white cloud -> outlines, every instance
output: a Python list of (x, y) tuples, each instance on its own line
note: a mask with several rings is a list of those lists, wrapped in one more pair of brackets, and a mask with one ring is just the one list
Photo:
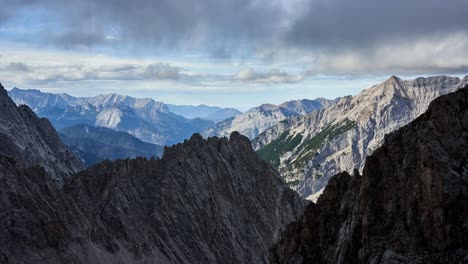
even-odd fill
[(292, 75), (284, 71), (274, 68), (269, 71), (265, 72), (258, 72), (251, 68), (245, 68), (237, 73), (234, 77), (234, 80), (245, 82), (256, 83), (272, 83), (276, 84), (281, 83), (295, 83), (303, 81), (303, 77), (300, 75)]
[(176, 67), (169, 64), (168, 63), (158, 62), (159, 63), (154, 63), (147, 66), (143, 74), (144, 77), (150, 79), (170, 79), (177, 80), (181, 78), (181, 69), (180, 67)]
[(464, 74), (468, 73), (468, 33), (457, 33), (453, 34), (446, 34), (423, 38), (413, 41), (402, 41), (398, 44), (392, 43), (385, 45), (381, 45), (372, 50), (361, 51), (359, 50), (345, 50), (333, 53), (322, 53), (316, 56), (312, 66), (306, 71), (307, 75), (385, 75), (401, 74), (403, 75), (432, 74)]

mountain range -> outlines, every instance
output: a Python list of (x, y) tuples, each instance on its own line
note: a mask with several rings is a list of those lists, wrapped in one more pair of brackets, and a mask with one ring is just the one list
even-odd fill
[(427, 111), (412, 122), (385, 137), (383, 145), (375, 150), (366, 160), (362, 174), (357, 170), (351, 175), (344, 171), (332, 177), (316, 204), (311, 202), (305, 209), (303, 219), (290, 224), (272, 251), (270, 262), (275, 264), (298, 263), (351, 264), (364, 263), (387, 264), (440, 263), (466, 263), (468, 259), (468, 125), (468, 85), (465, 88), (434, 100)]
[(180, 105), (166, 104), (170, 112), (171, 112), (189, 119), (199, 118), (215, 122), (219, 122), (237, 115), (243, 113), (238, 110), (233, 108), (223, 108), (215, 106), (199, 105), (195, 106), (191, 105)]
[(463, 79), (452, 77), (441, 76), (422, 78), (406, 81), (392, 75), (388, 80), (369, 88), (354, 96), (347, 96), (340, 99), (333, 105), (327, 108), (304, 115), (291, 116), (268, 129), (253, 140), (253, 145), (261, 157), (275, 165), (292, 188), (298, 191), (301, 196), (315, 199), (322, 192), (328, 181), (333, 175), (342, 171), (351, 171), (356, 168), (362, 171), (366, 157), (374, 152), (383, 143), (385, 135), (412, 121), (426, 110), (430, 102), (439, 96), (455, 91), (468, 83), (468, 76)]
[(58, 129), (84, 124), (100, 127), (107, 127), (117, 131), (126, 132), (146, 142), (161, 145), (172, 145), (190, 137), (193, 133), (200, 132), (204, 137), (215, 136), (229, 136), (232, 132), (237, 131), (251, 139), (277, 123), (291, 116), (301, 115), (333, 105), (337, 101), (320, 98), (313, 100), (306, 99), (289, 101), (279, 105), (265, 104), (251, 109), (244, 113), (232, 108), (224, 108), (202, 105), (195, 106), (187, 105), (169, 105), (146, 98), (134, 98), (129, 96), (114, 94), (101, 95), (93, 97), (74, 97), (67, 94), (59, 94), (45, 93), (34, 89), (25, 90), (14, 88), (8, 93), (17, 104), (25, 104), (31, 107), (35, 113), (50, 120), (54, 126)]
[(318, 98), (314, 100), (308, 100), (308, 99), (288, 101), (279, 105), (265, 104), (253, 108), (246, 112), (220, 122), (202, 133), (205, 136), (227, 136), (235, 130), (251, 139), (254, 138), (264, 131), (289, 117), (294, 116), (302, 115), (321, 109), (326, 108), (334, 104), (336, 100), (331, 100), (323, 98)]
[[(269, 250), (287, 224), (300, 218), (305, 204), (294, 191), (288, 188), (280, 176), (271, 166), (256, 155), (249, 140), (238, 133), (232, 133), (229, 138), (212, 138), (205, 140), (197, 133), (184, 142), (165, 148), (162, 158), (140, 158), (103, 162), (77, 173), (81, 168), (78, 158), (66, 150), (48, 120), (37, 118), (27, 106), (17, 107), (0, 85), (0, 116), (9, 118), (7, 123), (2, 118), (2, 126), (9, 127), (0, 134), (2, 145), (0, 158), (0, 263), (247, 263), (263, 263), (269, 257)], [(29, 142), (32, 137), (37, 142), (21, 153), (19, 143)], [(63, 187), (54, 183), (57, 174), (64, 175)], [(53, 171), (46, 168), (52, 160), (59, 162)], [(41, 154), (34, 157), (34, 162), (22, 162), (33, 153)], [(63, 153), (68, 153), (68, 159), (62, 161)], [(20, 111), (26, 111), (27, 119)]]
[(144, 142), (137, 138), (125, 132), (120, 132), (104, 127), (96, 127), (89, 125), (75, 125), (75, 126), (64, 128), (59, 130), (59, 136), (63, 143), (77, 154), (84, 162), (87, 167), (91, 166), (104, 160), (111, 160), (131, 158), (142, 157), (162, 156), (163, 150), (163, 146)]
[[(303, 201), (297, 193), (290, 189), (275, 169), (256, 154), (248, 138), (234, 131), (229, 138), (203, 138), (198, 133), (182, 143), (165, 148), (162, 158), (141, 158), (102, 162), (85, 170), (76, 156), (65, 148), (50, 123), (45, 119), (40, 119), (26, 106), (16, 106), (0, 85), (0, 115), (2, 122), (0, 161), (0, 263), (159, 263), (164, 264), (187, 263), (373, 263), (377, 264), (442, 263), (465, 263), (468, 259), (467, 221), (468, 188), (468, 85), (459, 91), (434, 99), (426, 112), (408, 124), (384, 137), (384, 142), (367, 159), (362, 173), (355, 169), (353, 175), (343, 172), (332, 177), (316, 203)], [(63, 181), (57, 185), (57, 174)]]
[(115, 130), (129, 133), (146, 142), (162, 145), (168, 145), (180, 142), (190, 137), (193, 133), (205, 130), (215, 124), (211, 121), (198, 118), (192, 119), (188, 119), (170, 112), (168, 107), (164, 103), (155, 101), (148, 98), (135, 98), (127, 96), (115, 94), (100, 95), (93, 97), (74, 97), (67, 94), (60, 94), (44, 93), (38, 90), (23, 90), (15, 88), (8, 92), (12, 99), (18, 104), (26, 104), (36, 113), (40, 116), (48, 118), (57, 129), (83, 124), (110, 128)]

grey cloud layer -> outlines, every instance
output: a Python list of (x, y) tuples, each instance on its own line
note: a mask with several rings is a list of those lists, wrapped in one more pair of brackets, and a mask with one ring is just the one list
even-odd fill
[[(468, 26), (468, 17), (465, 12), (468, 8), (468, 0), (395, 0), (391, 1), (369, 0), (301, 0), (288, 1), (274, 0), (203, 0), (197, 1), (175, 0), (84, 0), (5, 0), (0, 16), (3, 20), (15, 13), (15, 8), (46, 7), (62, 22), (65, 27), (62, 41), (84, 43), (87, 38), (91, 42), (102, 42), (111, 28), (115, 28), (121, 36), (127, 40), (144, 41), (169, 44), (190, 45), (202, 43), (208, 41), (215, 46), (224, 42), (234, 42), (238, 45), (247, 42), (264, 42), (272, 39), (281, 40), (292, 45), (311, 46), (353, 46), (362, 47), (383, 40), (398, 38), (417, 37), (428, 34), (452, 32), (461, 30), (465, 31)], [(287, 12), (287, 6), (295, 12)]]
[(465, 12), (468, 8), (468, 0), (452, 0), (448, 1), (438, 0), (394, 0), (390, 1), (372, 0), (361, 0), (357, 1), (349, 0), (310, 0), (306, 11), (296, 22), (287, 36), (288, 42), (307, 47), (315, 47), (364, 48), (390, 41), (395, 43), (399, 41), (418, 38), (436, 34), (440, 35), (468, 30), (468, 17)]
[[(468, 66), (467, 60), (452, 60), (455, 65), (445, 65), (432, 57), (438, 50), (425, 45), (430, 39), (436, 47), (441, 42), (459, 35), (468, 36), (468, 0), (394, 0), (390, 1), (372, 0), (204, 0), (197, 1), (175, 0), (68, 0), (4, 0), (3, 7), (0, 12), (0, 23), (7, 20), (18, 9), (45, 7), (62, 26), (62, 30), (43, 35), (47, 40), (66, 48), (100, 45), (111, 46), (118, 44), (149, 48), (160, 47), (177, 50), (200, 49), (218, 57), (228, 58), (239, 51), (256, 51), (273, 50), (266, 59), (272, 61), (284, 51), (293, 49), (313, 56), (315, 65), (309, 72), (313, 74), (348, 72), (367, 72), (376, 68), (365, 61), (389, 66), (377, 68), (382, 72), (407, 69), (414, 72), (424, 72), (424, 66), (436, 72), (448, 69), (453, 72), (464, 71)], [(405, 61), (397, 62), (387, 57), (400, 57), (421, 44), (429, 55), (417, 57), (417, 63)], [(468, 41), (464, 36), (458, 38), (465, 43), (453, 46), (460, 57), (468, 57), (468, 50), (464, 47)], [(173, 79), (181, 78), (176, 70), (163, 73)]]
[(22, 62), (11, 62), (0, 69), (4, 73), (9, 73), (13, 75), (21, 71), (21, 75), (27, 82), (37, 84), (52, 84), (56, 82), (101, 81), (180, 81), (188, 83), (201, 83), (208, 85), (214, 82), (234, 83), (251, 84), (266, 84), (295, 83), (303, 81), (302, 75), (295, 75), (275, 68), (265, 72), (260, 72), (250, 68), (246, 68), (235, 74), (202, 74), (190, 72), (180, 67), (164, 62), (157, 62), (146, 65), (132, 64), (90, 66), (67, 64), (56, 66), (43, 65), (29, 66)]

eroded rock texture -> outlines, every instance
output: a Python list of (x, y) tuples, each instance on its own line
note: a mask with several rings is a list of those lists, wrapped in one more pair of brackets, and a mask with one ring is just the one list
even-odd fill
[(333, 176), (318, 202), (307, 207), (302, 221), (291, 224), (280, 242), (272, 251), (272, 263), (466, 263), (468, 259), (468, 86), (457, 92), (436, 99), (430, 106), (428, 111), (411, 123), (386, 137), (384, 144), (367, 159), (361, 178), (356, 170), (354, 178), (345, 172)]
[[(151, 159), (141, 158), (104, 162), (78, 173), (64, 178), (63, 186), (56, 183), (56, 172), (66, 174), (75, 167), (62, 166), (62, 144), (46, 119), (39, 120), (28, 108), (20, 107), (19, 111), (24, 108), (28, 117), (25, 122), (23, 114), (15, 112), (17, 108), (2, 89), (1, 99), (2, 109), (10, 111), (8, 122), (2, 121), (2, 127), (15, 127), (9, 124), (19, 124), (27, 133), (0, 134), (1, 149), (0, 156), (0, 255), (0, 263), (267, 263), (270, 248), (288, 224), (299, 219), (303, 212), (304, 204), (297, 194), (289, 189), (277, 172), (255, 154), (248, 139), (238, 133), (231, 134), (230, 138), (211, 138), (204, 140), (198, 133), (186, 142), (166, 148), (162, 159)], [(29, 148), (19, 148), (17, 143), (26, 142)], [(47, 151), (57, 150), (59, 154)]]
[(62, 144), (55, 130), (47, 119), (43, 118), (38, 118), (28, 106), (24, 105), (16, 106), (14, 102), (9, 98), (5, 89), (0, 85), (0, 155), (12, 157), (17, 161), (17, 165), (26, 168), (36, 165), (43, 167), (52, 179), (59, 185), (63, 184), (64, 179), (70, 175), (84, 169), (84, 166), (76, 156)]

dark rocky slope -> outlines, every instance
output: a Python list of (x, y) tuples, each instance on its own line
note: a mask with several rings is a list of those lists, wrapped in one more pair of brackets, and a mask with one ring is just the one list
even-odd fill
[(92, 226), (90, 235), (94, 243), (113, 253), (127, 251), (141, 259), (167, 259), (167, 263), (262, 263), (266, 261), (268, 249), (277, 238), (282, 227), (298, 217), (302, 209), (302, 202), (294, 192), (285, 186), (279, 175), (266, 163), (260, 160), (253, 151), (247, 138), (234, 132), (229, 139), (210, 138), (206, 141), (199, 135), (195, 135), (187, 142), (166, 149), (163, 158), (159, 160), (136, 159), (100, 164), (72, 178), (65, 186), (65, 193), (73, 199), (90, 222)]
[(311, 204), (306, 208), (303, 220), (290, 225), (280, 242), (272, 249), (272, 263), (468, 263), (468, 86), (463, 89), (435, 100), (430, 106), (427, 112), (411, 123), (386, 137), (384, 145), (367, 159), (361, 178), (356, 170), (354, 178), (346, 172), (333, 176), (317, 204)]
[[(63, 188), (56, 186), (50, 173), (39, 165), (30, 167), (22, 166), (22, 153), (6, 155), (4, 150), (0, 155), (0, 247), (0, 263), (267, 263), (270, 248), (288, 224), (299, 219), (304, 209), (303, 202), (295, 192), (288, 188), (275, 170), (255, 154), (248, 139), (234, 132), (229, 138), (210, 138), (206, 141), (198, 134), (182, 144), (166, 148), (162, 159), (150, 159), (142, 158), (101, 163), (66, 179)], [(37, 142), (44, 140), (44, 134), (37, 134)], [(0, 139), (4, 142), (9, 138), (1, 134)], [(11, 146), (2, 144), (2, 148)]]
[(60, 185), (63, 183), (64, 178), (83, 169), (84, 167), (80, 160), (62, 144), (55, 130), (47, 119), (43, 118), (38, 118), (29, 107), (24, 105), (16, 106), (14, 102), (8, 97), (7, 92), (0, 83), (0, 155), (14, 157), (19, 166), (26, 168), (36, 165), (43, 167), (47, 172), (50, 177)]

